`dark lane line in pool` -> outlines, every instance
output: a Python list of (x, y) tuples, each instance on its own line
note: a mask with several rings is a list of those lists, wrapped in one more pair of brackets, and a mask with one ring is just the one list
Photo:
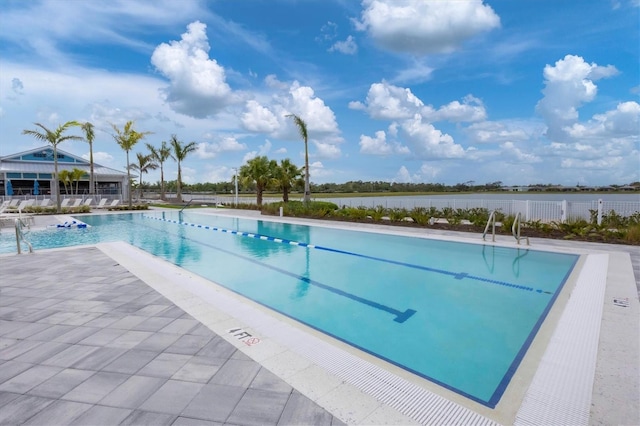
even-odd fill
[(157, 217), (144, 215), (143, 218), (153, 219), (186, 226), (199, 228), (237, 235), (279, 243), (309, 248), (368, 259), (392, 264), (441, 274), (451, 276), (459, 280), (468, 279), (525, 291), (535, 292), (539, 294), (554, 294), (551, 292), (540, 289), (535, 289), (531, 287), (483, 277), (471, 275), (464, 272), (455, 272), (408, 263), (367, 255), (300, 242), (274, 237), (241, 231), (230, 230), (211, 226), (179, 221)]
[(309, 284), (328, 291), (338, 295), (366, 305), (389, 313), (395, 316), (394, 321), (402, 324), (418, 311), (412, 309), (408, 309), (401, 311), (368, 299), (363, 298), (309, 278), (288, 271), (259, 261), (253, 258), (242, 255), (207, 243), (183, 236), (177, 236), (180, 238), (191, 241), (197, 244), (200, 244), (215, 250), (231, 255), (267, 268), (303, 281)]

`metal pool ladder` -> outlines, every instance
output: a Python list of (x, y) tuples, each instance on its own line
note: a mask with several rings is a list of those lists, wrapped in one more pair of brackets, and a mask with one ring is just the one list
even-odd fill
[(29, 253), (33, 253), (32, 244), (26, 239), (23, 231), (23, 227), (25, 226), (29, 227), (29, 225), (24, 223), (21, 218), (15, 218), (15, 224), (16, 240), (17, 250), (18, 254), (21, 254), (21, 241), (23, 241), (28, 245)]
[[(521, 236), (521, 212), (517, 213), (512, 226), (512, 233), (518, 245), (522, 239), (526, 240), (527, 245), (530, 245), (528, 236)], [(486, 225), (482, 237), (484, 241), (490, 227), (492, 228), (492, 241), (495, 242), (496, 213), (496, 210), (493, 210), (490, 215)]]
[(512, 226), (512, 233), (517, 242), (517, 244), (520, 244), (520, 240), (522, 239), (526, 239), (526, 242), (528, 246), (529, 244), (529, 239), (527, 236), (521, 237), (521, 214), (519, 211), (516, 215), (514, 222)]
[(495, 242), (495, 222), (496, 222), (495, 218), (496, 214), (496, 210), (493, 210), (490, 215), (483, 233), (482, 239), (485, 240), (486, 235), (490, 226), (492, 226), (492, 241)]

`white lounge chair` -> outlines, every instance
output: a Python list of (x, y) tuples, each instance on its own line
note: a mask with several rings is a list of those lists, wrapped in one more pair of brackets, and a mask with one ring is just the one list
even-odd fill
[(18, 206), (18, 212), (21, 213), (23, 209), (29, 206), (34, 203), (32, 202), (35, 200), (23, 200)]
[(62, 200), (61, 205), (62, 208), (67, 207), (69, 203), (71, 200), (70, 198), (66, 198)]
[(96, 206), (97, 209), (101, 209), (106, 207), (105, 206), (108, 200), (107, 198), (102, 198), (98, 204)]
[(0, 206), (0, 214), (4, 212), (9, 206), (10, 202), (10, 200), (5, 200)]
[(74, 201), (74, 203), (69, 207), (75, 208), (80, 206), (82, 202), (82, 200), (83, 199), (79, 198)]
[(9, 208), (13, 207), (17, 207), (20, 201), (20, 199), (13, 199), (10, 201)]
[(87, 198), (83, 204), (81, 205), (86, 206), (90, 206), (92, 204), (93, 200), (92, 198)]
[(51, 201), (51, 199), (47, 198), (45, 199), (43, 199), (40, 205), (40, 207), (48, 207), (50, 205)]
[(112, 201), (108, 207), (108, 208), (112, 208), (117, 206), (118, 205), (120, 201), (119, 199), (116, 199)]

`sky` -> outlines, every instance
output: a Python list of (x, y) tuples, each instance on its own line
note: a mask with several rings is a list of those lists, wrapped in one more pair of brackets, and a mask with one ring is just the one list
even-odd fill
[[(98, 164), (125, 171), (126, 155), (114, 140), (112, 124), (120, 128), (130, 119), (138, 131), (152, 132), (130, 153), (147, 153), (145, 142), (157, 146), (175, 134), (183, 143), (196, 142), (199, 148), (181, 164), (185, 183), (228, 181), (245, 161), (262, 154), (277, 161), (288, 157), (298, 166), (304, 166), (304, 144), (289, 114), (299, 115), (307, 124), (311, 182), (381, 181), (446, 184), (473, 183), (592, 185), (626, 184), (640, 180), (640, 0), (240, 0), (94, 0), (0, 0), (0, 157), (38, 147), (43, 143), (21, 132), (38, 122), (52, 129), (71, 119), (95, 124), (94, 159)], [(64, 141), (58, 148), (88, 159), (89, 147), (85, 141)], [(165, 177), (171, 181), (177, 177), (177, 163), (165, 163)], [(159, 181), (159, 169), (142, 177), (146, 181)]]

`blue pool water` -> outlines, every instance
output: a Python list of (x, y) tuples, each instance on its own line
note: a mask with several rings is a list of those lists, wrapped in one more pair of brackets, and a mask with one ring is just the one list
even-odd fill
[[(516, 249), (341, 230), (199, 214), (190, 212), (149, 212), (144, 214), (82, 216), (82, 220), (92, 226), (86, 229), (53, 229), (28, 235), (35, 249), (122, 240), (222, 285), (231, 290), (367, 352), (489, 407), (495, 407), (575, 264), (578, 256), (524, 249)], [(15, 252), (15, 238), (3, 233), (0, 237), (0, 253)]]

